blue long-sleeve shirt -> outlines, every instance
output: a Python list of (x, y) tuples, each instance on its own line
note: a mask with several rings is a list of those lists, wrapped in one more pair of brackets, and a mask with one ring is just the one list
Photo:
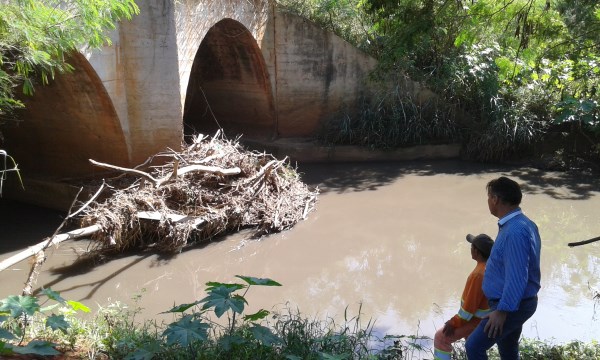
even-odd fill
[(524, 215), (519, 207), (498, 220), (499, 231), (487, 263), (483, 284), (483, 292), (489, 300), (498, 301), (497, 310), (506, 311), (516, 311), (521, 300), (535, 296), (539, 292), (541, 279), (540, 268), (540, 260), (541, 240), (537, 225)]

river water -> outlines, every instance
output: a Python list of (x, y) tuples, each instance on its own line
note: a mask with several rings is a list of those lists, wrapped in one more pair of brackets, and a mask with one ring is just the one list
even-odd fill
[[(68, 266), (87, 246), (86, 241), (68, 241), (51, 251), (36, 285), (51, 288), (66, 298), (80, 301), (95, 309), (115, 301), (143, 307), (141, 318), (160, 318), (158, 313), (171, 308), (174, 304), (189, 303), (204, 297), (205, 283), (209, 281), (232, 282), (240, 275), (271, 278), (281, 283), (283, 287), (253, 287), (247, 295), (249, 314), (263, 307), (268, 310), (297, 309), (307, 318), (343, 320), (344, 312), (350, 317), (360, 314), (364, 325), (371, 319), (378, 334), (430, 335), (457, 311), (466, 277), (476, 264), (470, 257), (470, 246), (464, 238), (467, 233), (487, 233), (495, 237), (497, 230), (496, 218), (489, 214), (485, 186), (489, 180), (505, 174), (521, 183), (524, 191), (522, 210), (539, 225), (542, 238), (542, 282), (538, 312), (524, 325), (524, 336), (555, 342), (600, 340), (600, 324), (593, 296), (600, 287), (600, 242), (572, 248), (565, 244), (600, 236), (600, 185), (597, 179), (583, 175), (546, 172), (528, 168), (495, 166), (452, 161), (426, 162), (315, 164), (300, 164), (298, 169), (306, 183), (320, 188), (321, 194), (315, 211), (289, 231), (252, 241), (243, 232), (169, 258), (148, 254), (122, 257), (93, 267), (76, 269)], [(0, 200), (2, 259), (52, 233), (63, 214)], [(27, 276), (27, 262), (23, 262), (0, 273), (0, 297), (19, 293)]]

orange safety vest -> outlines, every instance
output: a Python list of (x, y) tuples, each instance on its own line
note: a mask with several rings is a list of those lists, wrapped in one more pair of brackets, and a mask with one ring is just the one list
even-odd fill
[(457, 328), (472, 320), (473, 318), (480, 319), (491, 312), (486, 298), (482, 289), (482, 285), (486, 264), (482, 262), (478, 262), (476, 266), (467, 279), (466, 284), (461, 299), (461, 305), (457, 314), (451, 319), (449, 323), (452, 327)]

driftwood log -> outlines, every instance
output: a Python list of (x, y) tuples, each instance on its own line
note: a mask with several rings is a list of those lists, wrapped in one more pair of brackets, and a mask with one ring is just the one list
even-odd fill
[(91, 226), (74, 230), (61, 234), (56, 235), (50, 239), (47, 239), (16, 254), (0, 262), (0, 271), (4, 270), (30, 257), (35, 255), (44, 249), (50, 246), (55, 245), (67, 240), (75, 239), (87, 236), (99, 231), (101, 229), (99, 225), (93, 225)]
[[(84, 237), (88, 237), (101, 230), (100, 225), (92, 225), (90, 226), (74, 230), (53, 236), (51, 239), (45, 239), (41, 242), (26, 249), (4, 260), (0, 261), (0, 272), (30, 257), (34, 256), (51, 246), (55, 246), (65, 241), (70, 240), (79, 239)], [(203, 220), (198, 218), (194, 218), (187, 216), (175, 214), (161, 214), (157, 212), (141, 212), (137, 214), (138, 219), (160, 221), (168, 220), (175, 223), (190, 220), (197, 226), (202, 224)]]

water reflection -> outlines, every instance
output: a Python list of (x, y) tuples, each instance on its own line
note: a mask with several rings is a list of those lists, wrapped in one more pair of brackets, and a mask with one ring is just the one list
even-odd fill
[[(344, 312), (354, 316), (360, 307), (363, 319), (376, 319), (376, 330), (381, 333), (432, 335), (457, 309), (466, 277), (474, 266), (464, 234), (485, 232), (495, 237), (497, 230), (496, 219), (489, 214), (485, 199), (485, 183), (500, 175), (512, 176), (525, 185), (524, 211), (539, 224), (543, 242), (542, 265), (542, 286), (539, 310), (525, 326), (525, 336), (564, 341), (573, 339), (588, 340), (600, 333), (600, 322), (593, 319), (594, 306), (589, 287), (599, 288), (600, 243), (568, 249), (567, 243), (600, 235), (600, 224), (597, 220), (600, 207), (599, 187), (595, 179), (523, 169), (448, 161), (426, 163), (328, 164), (300, 165), (299, 170), (308, 184), (321, 187), (322, 193), (315, 213), (289, 231), (251, 242), (243, 232), (199, 249), (190, 250), (168, 259), (149, 254), (124, 257), (78, 269), (63, 268), (73, 262), (74, 254), (86, 247), (84, 242), (70, 242), (50, 256), (38, 284), (61, 292), (64, 297), (89, 303), (105, 304), (110, 300), (128, 301), (140, 293), (144, 317), (153, 318), (176, 303), (192, 302), (205, 296), (203, 290), (207, 281), (235, 282), (235, 274), (274, 278), (285, 286), (278, 288), (253, 288), (248, 295), (251, 312), (264, 308), (296, 307), (308, 317), (343, 318)], [(0, 273), (0, 296), (19, 292), (26, 275), (24, 264), (19, 264), (20, 269)]]

